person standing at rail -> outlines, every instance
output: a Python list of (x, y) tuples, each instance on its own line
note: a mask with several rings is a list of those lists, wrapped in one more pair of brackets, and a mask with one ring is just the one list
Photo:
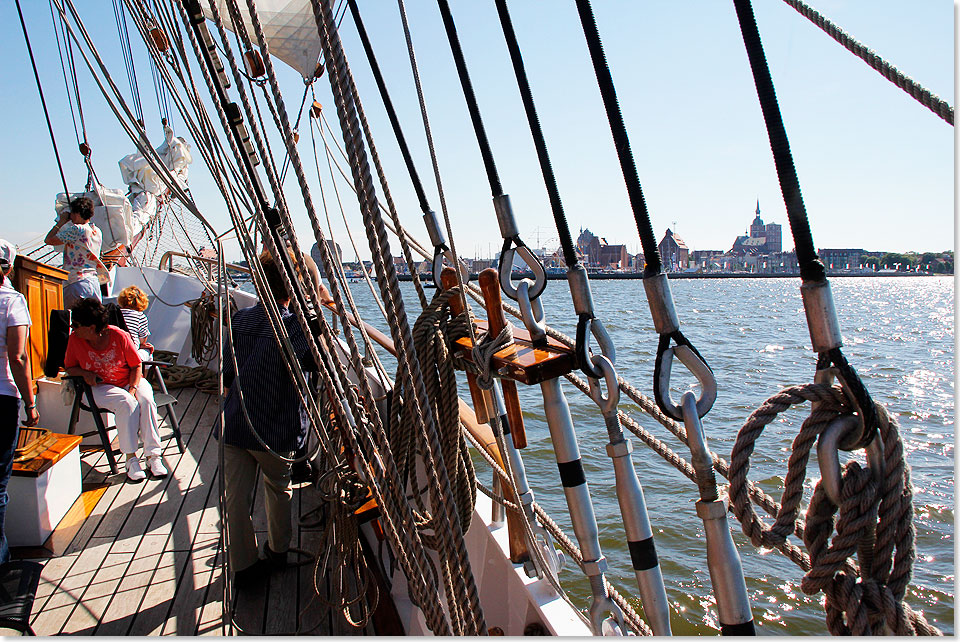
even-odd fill
[[(289, 371), (262, 302), (235, 312), (231, 321), (233, 354), (224, 346), (223, 383), (229, 387), (224, 409), (223, 450), (225, 514), (229, 560), (238, 586), (249, 585), (268, 575), (272, 569), (285, 566), (291, 538), (292, 461), (306, 443), (309, 419), (296, 384)], [(275, 259), (265, 251), (259, 258), (269, 288), (280, 310), (280, 315), (301, 368), (305, 371), (314, 369), (307, 340), (296, 318), (288, 309), (290, 298)], [(264, 548), (265, 559), (260, 558), (251, 516), (251, 499), (259, 467), (262, 473), (268, 535)], [(330, 300), (315, 264), (308, 256), (301, 258), (319, 286), (322, 300)], [(297, 263), (291, 251), (291, 261)]]
[(68, 271), (68, 278), (63, 290), (64, 309), (68, 310), (78, 301), (85, 298), (93, 298), (102, 300), (98, 276), (98, 267), (105, 269), (99, 257), (102, 245), (102, 235), (100, 230), (92, 221), (95, 206), (90, 198), (80, 197), (70, 202), (69, 207), (62, 211), (58, 222), (47, 233), (44, 242), (52, 246), (64, 246), (63, 269)]
[(25, 298), (11, 286), (9, 275), (12, 271), (16, 252), (14, 246), (6, 240), (0, 240), (0, 565), (10, 560), (10, 552), (4, 529), (5, 510), (8, 501), (7, 486), (10, 478), (19, 429), (18, 425), (21, 399), (25, 404), (26, 426), (30, 427), (38, 425), (39, 419), (33, 387), (31, 367), (26, 348), (28, 332), (31, 322)]

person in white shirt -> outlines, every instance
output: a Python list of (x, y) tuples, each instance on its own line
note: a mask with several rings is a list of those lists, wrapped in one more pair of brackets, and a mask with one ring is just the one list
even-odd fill
[(33, 386), (31, 368), (26, 349), (28, 332), (31, 322), (25, 298), (13, 288), (10, 279), (16, 253), (14, 246), (7, 241), (0, 239), (0, 565), (10, 560), (10, 551), (3, 527), (6, 507), (8, 501), (7, 486), (10, 478), (19, 429), (20, 400), (25, 400), (26, 426), (36, 426), (39, 420)]
[(54, 246), (63, 245), (63, 269), (68, 271), (68, 278), (63, 290), (64, 309), (69, 310), (75, 302), (85, 298), (94, 298), (102, 300), (98, 275), (98, 270), (107, 271), (99, 257), (102, 246), (102, 233), (91, 220), (94, 214), (94, 205), (90, 198), (81, 197), (71, 201), (69, 207), (60, 213), (59, 222), (46, 234), (45, 243)]

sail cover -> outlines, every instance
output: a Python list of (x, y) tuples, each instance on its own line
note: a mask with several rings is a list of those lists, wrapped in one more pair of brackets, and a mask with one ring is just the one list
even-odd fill
[[(313, 79), (321, 51), (321, 45), (310, 0), (257, 0), (256, 9), (270, 53), (296, 70), (305, 78)], [(251, 42), (256, 45), (257, 40), (245, 2), (238, 2), (245, 29)], [(225, 27), (233, 32), (234, 28), (225, 0), (216, 0), (217, 9)], [(203, 14), (209, 19), (213, 19), (208, 2), (202, 2)]]

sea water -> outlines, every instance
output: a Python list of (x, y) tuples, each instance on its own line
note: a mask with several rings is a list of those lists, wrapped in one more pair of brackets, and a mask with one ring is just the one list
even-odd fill
[[(875, 401), (897, 418), (913, 482), (917, 558), (906, 602), (947, 634), (954, 634), (954, 282), (952, 277), (914, 277), (880, 278), (849, 277), (830, 279), (844, 342), (843, 352), (860, 374)], [(811, 382), (816, 363), (804, 317), (798, 279), (757, 279), (670, 280), (670, 284), (682, 330), (713, 368), (719, 388), (716, 404), (702, 422), (710, 447), (728, 461), (738, 431), (753, 410), (783, 387)], [(634, 446), (633, 462), (643, 486), (671, 609), (674, 634), (715, 634), (719, 626), (706, 563), (703, 525), (695, 513), (696, 485), (629, 433)], [(759, 633), (771, 635), (827, 634), (821, 595), (807, 596), (799, 589), (803, 571), (776, 551), (758, 551), (748, 541), (731, 515), (729, 521), (738, 547)], [(639, 608), (635, 580), (622, 528), (604, 422), (595, 403), (564, 381), (600, 529), (601, 545), (609, 563), (609, 580)], [(650, 399), (657, 342), (641, 280), (591, 282), (596, 312), (614, 339), (617, 372)], [(519, 386), (528, 443), (522, 452), (527, 474), (538, 501), (573, 538), (538, 387)], [(779, 501), (792, 441), (810, 408), (807, 404), (783, 413), (765, 429), (756, 444), (748, 477)], [(542, 296), (547, 324), (573, 337), (577, 320), (565, 281), (552, 281)], [(620, 405), (645, 428), (689, 461), (689, 451), (681, 442), (624, 396)], [(560, 577), (577, 604), (589, 605), (589, 585), (569, 560)], [(352, 286), (364, 318), (377, 327), (386, 328), (365, 285)], [(674, 399), (695, 384), (679, 363), (674, 368)], [(401, 284), (410, 318), (420, 309), (412, 283)], [(808, 467), (804, 507), (819, 476), (814, 454)], [(491, 474), (484, 464), (478, 464), (478, 476), (489, 486)], [(460, 396), (470, 398), (464, 385)], [(769, 525), (773, 521), (757, 509)]]

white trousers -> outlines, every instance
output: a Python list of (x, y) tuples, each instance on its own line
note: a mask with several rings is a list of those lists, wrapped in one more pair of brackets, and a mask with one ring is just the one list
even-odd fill
[(120, 449), (125, 454), (137, 453), (138, 447), (138, 433), (143, 442), (145, 456), (161, 455), (162, 450), (159, 433), (159, 422), (157, 408), (152, 387), (144, 378), (138, 384), (136, 397), (130, 394), (127, 389), (107, 384), (99, 384), (92, 387), (94, 398), (99, 406), (114, 413), (117, 427)]

